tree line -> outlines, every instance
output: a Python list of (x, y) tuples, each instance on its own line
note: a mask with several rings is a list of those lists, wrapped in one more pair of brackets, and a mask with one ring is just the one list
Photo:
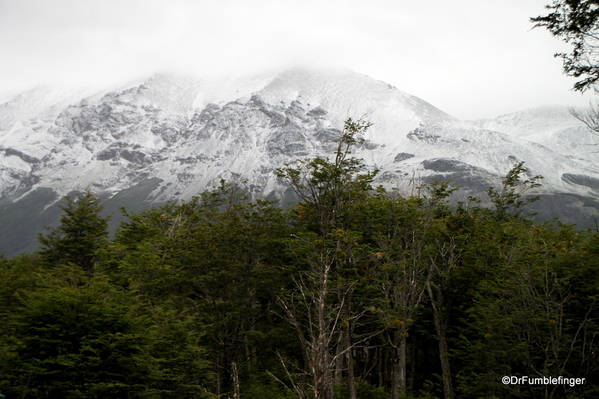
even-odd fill
[[(452, 206), (447, 199), (455, 189), (447, 181), (423, 185), (415, 195), (405, 196), (372, 185), (377, 171), (369, 171), (350, 153), (369, 124), (348, 120), (333, 157), (301, 161), (277, 170), (299, 197), (297, 205), (284, 209), (269, 200), (250, 201), (240, 186), (226, 183), (189, 201), (129, 213), (113, 238), (109, 238), (99, 200), (88, 192), (66, 200), (60, 225), (39, 237), (42, 248), (37, 253), (0, 260), (0, 391), (8, 398), (164, 398), (309, 399), (490, 398), (590, 398), (599, 395), (598, 323), (599, 239), (598, 231), (582, 231), (555, 221), (540, 223), (525, 217), (526, 191), (539, 185), (540, 176), (530, 177), (523, 164), (516, 164), (498, 187), (488, 188), (492, 208), (481, 207), (475, 198)], [(585, 384), (503, 384), (503, 376), (585, 378)]]

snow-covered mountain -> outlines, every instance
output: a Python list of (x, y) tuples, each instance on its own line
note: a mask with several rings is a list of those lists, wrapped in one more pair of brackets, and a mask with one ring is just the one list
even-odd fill
[(545, 175), (544, 187), (539, 193), (550, 199), (547, 204), (559, 205), (566, 222), (588, 223), (596, 212), (592, 206), (599, 191), (598, 157), (590, 144), (594, 138), (567, 110), (544, 108), (507, 115), (492, 120), (462, 122), (418, 98), (402, 92), (387, 84), (347, 70), (319, 70), (291, 69), (275, 74), (202, 80), (162, 75), (116, 90), (108, 90), (91, 96), (50, 90), (36, 90), (22, 95), (0, 106), (0, 227), (0, 244), (0, 252), (14, 253), (32, 246), (40, 224), (53, 224), (59, 211), (55, 201), (71, 192), (89, 189), (103, 197), (109, 211), (123, 204), (133, 210), (171, 200), (188, 199), (223, 180), (247, 180), (253, 196), (285, 199), (289, 189), (275, 175), (276, 168), (299, 159), (331, 155), (345, 118), (366, 118), (374, 124), (363, 137), (367, 140), (356, 152), (370, 167), (380, 169), (380, 183), (403, 190), (412, 190), (417, 183), (437, 178), (448, 179), (465, 189), (461, 195), (480, 195), (489, 185), (494, 184), (518, 161), (525, 161), (532, 175)]
[[(476, 126), (490, 130), (494, 130), (541, 144), (558, 153), (582, 163), (587, 163), (592, 166), (599, 163), (599, 151), (597, 147), (599, 143), (599, 137), (584, 125), (573, 117), (569, 109), (562, 107), (555, 107), (545, 106), (500, 116), (492, 120), (484, 120), (473, 122)], [(577, 111), (586, 112), (584, 110)]]

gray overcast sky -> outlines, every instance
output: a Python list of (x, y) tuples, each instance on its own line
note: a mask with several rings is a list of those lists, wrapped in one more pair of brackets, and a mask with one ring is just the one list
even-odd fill
[(540, 27), (533, 30), (528, 18), (546, 13), (544, 7), (550, 0), (149, 0), (0, 0), (0, 97), (45, 83), (54, 83), (103, 87), (124, 83), (156, 72), (171, 71), (200, 74), (251, 72), (303, 63), (343, 66), (391, 84), (401, 90), (417, 96), (460, 119), (491, 117), (541, 105), (587, 105), (590, 99), (570, 90), (574, 80), (561, 74), (561, 62), (552, 54), (569, 48)]

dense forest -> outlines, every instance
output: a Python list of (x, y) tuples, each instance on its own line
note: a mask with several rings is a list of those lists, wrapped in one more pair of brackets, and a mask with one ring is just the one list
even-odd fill
[[(350, 153), (369, 124), (348, 120), (334, 156), (300, 162), (278, 170), (301, 200), (286, 210), (271, 201), (249, 200), (241, 186), (225, 183), (187, 202), (156, 207), (128, 216), (112, 239), (98, 199), (88, 192), (65, 200), (61, 224), (39, 237), (42, 248), (36, 253), (0, 260), (0, 392), (8, 398), (211, 398), (260, 399), (539, 398), (599, 398), (599, 295), (599, 232), (578, 230), (558, 222), (535, 222), (526, 213), (527, 191), (539, 185), (541, 177), (528, 175), (524, 164), (516, 164), (499, 186), (487, 190), (493, 207), (482, 207), (476, 198), (453, 206), (448, 200), (455, 188), (445, 181), (421, 186), (409, 197), (372, 185), (377, 171), (370, 171)], [(559, 384), (530, 383), (534, 377), (561, 377)], [(528, 377), (518, 383), (504, 384), (504, 377)]]

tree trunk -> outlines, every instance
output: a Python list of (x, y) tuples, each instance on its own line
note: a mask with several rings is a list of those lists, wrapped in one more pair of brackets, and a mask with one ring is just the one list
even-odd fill
[(235, 362), (233, 362), (231, 366), (232, 366), (232, 374), (234, 389), (234, 394), (233, 398), (236, 399), (240, 399), (240, 387), (239, 376), (237, 366)]
[(433, 310), (435, 328), (438, 340), (440, 361), (442, 370), (442, 377), (444, 389), (445, 399), (454, 399), (449, 359), (449, 352), (446, 337), (446, 324), (442, 314), (442, 309), (441, 304), (443, 299), (440, 295), (435, 299), (430, 283), (431, 282), (427, 282), (427, 289), (431, 302)]
[(391, 398), (394, 399), (399, 399), (399, 390), (400, 392), (399, 383), (400, 378), (399, 375), (399, 363), (398, 365), (399, 359), (397, 358), (393, 359), (393, 360), (391, 376)]
[(407, 393), (407, 338), (405, 332), (400, 332), (399, 353), (398, 371), (399, 385), (399, 398), (405, 398)]
[(344, 331), (347, 351), (345, 356), (346, 360), (347, 368), (347, 375), (348, 397), (350, 399), (357, 399), (355, 384), (354, 370), (353, 363), (353, 351), (350, 347), (351, 341), (350, 343), (350, 338), (351, 340), (349, 328)]
[[(439, 342), (440, 360), (441, 362), (443, 383), (444, 387), (445, 399), (453, 399), (454, 397), (450, 369), (448, 347), (445, 334), (445, 329), (439, 325), (440, 330), (437, 331)], [(437, 324), (437, 321), (434, 322)]]
[(343, 371), (345, 358), (346, 357), (342, 356), (342, 351), (344, 350), (343, 343), (340, 343), (337, 347), (336, 353), (335, 358), (336, 356), (335, 366), (334, 377), (334, 381), (335, 385), (341, 385), (343, 380)]
[(392, 399), (402, 399), (406, 397), (407, 389), (406, 382), (407, 384), (407, 375), (406, 371), (407, 365), (407, 339), (404, 331), (394, 331), (395, 351), (395, 359), (393, 359), (392, 378)]
[(322, 274), (320, 277), (320, 284), (317, 299), (317, 336), (316, 345), (314, 349), (313, 366), (314, 388), (314, 393), (315, 399), (333, 399), (333, 377), (330, 365), (331, 357), (329, 353), (330, 345), (330, 334), (329, 319), (326, 310), (328, 308), (327, 297), (329, 289), (329, 275), (331, 268), (331, 264), (324, 264)]
[(331, 371), (327, 365), (328, 356), (322, 353), (317, 355), (317, 363), (314, 372), (314, 399), (333, 399), (333, 395), (332, 378)]

